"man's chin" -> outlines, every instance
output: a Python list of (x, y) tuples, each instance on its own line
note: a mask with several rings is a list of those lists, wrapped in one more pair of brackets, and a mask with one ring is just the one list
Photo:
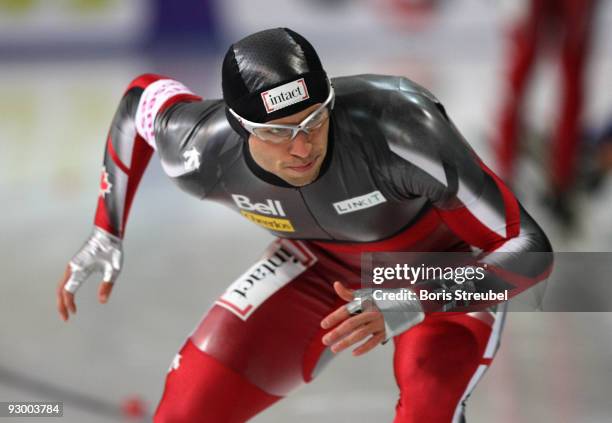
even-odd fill
[(319, 173), (319, 169), (317, 168), (310, 172), (306, 175), (291, 175), (290, 172), (287, 172), (282, 176), (279, 175), (283, 180), (293, 186), (298, 187), (302, 187), (307, 185), (313, 182), (317, 177)]

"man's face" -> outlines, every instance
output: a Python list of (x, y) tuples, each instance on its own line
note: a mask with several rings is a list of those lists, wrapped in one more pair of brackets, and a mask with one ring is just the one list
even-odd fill
[[(251, 134), (248, 140), (250, 152), (256, 163), (265, 170), (277, 176), (293, 186), (304, 186), (314, 181), (318, 175), (327, 151), (329, 124), (329, 118), (321, 126), (313, 130), (308, 134), (301, 132), (292, 140), (277, 145), (258, 138)], [(316, 104), (300, 112), (283, 118), (270, 121), (265, 123), (276, 124), (297, 125), (321, 105)]]

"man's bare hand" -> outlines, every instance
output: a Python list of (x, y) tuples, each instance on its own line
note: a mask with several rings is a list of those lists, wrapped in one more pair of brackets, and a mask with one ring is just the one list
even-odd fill
[[(64, 274), (58, 284), (56, 292), (57, 302), (57, 308), (61, 318), (65, 321), (68, 321), (70, 313), (76, 314), (77, 310), (75, 300), (75, 294), (70, 292), (65, 289), (65, 286), (72, 274), (70, 266), (68, 265), (65, 270)], [(107, 302), (113, 287), (113, 283), (108, 281), (104, 281), (99, 284), (98, 297), (99, 302), (103, 304)]]
[[(323, 338), (323, 343), (331, 348), (332, 352), (337, 353), (358, 343), (365, 340), (361, 345), (353, 350), (353, 356), (363, 355), (373, 349), (385, 339), (385, 328), (383, 314), (377, 310), (365, 311), (357, 315), (352, 316), (347, 309), (346, 305), (343, 305), (323, 319), (320, 326), (325, 329), (335, 328), (326, 334)], [(335, 281), (334, 288), (337, 294), (344, 300), (350, 303), (354, 298), (354, 291), (345, 287), (341, 282)]]

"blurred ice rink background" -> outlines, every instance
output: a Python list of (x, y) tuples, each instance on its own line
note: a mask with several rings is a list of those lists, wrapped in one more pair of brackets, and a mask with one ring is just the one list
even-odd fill
[[(428, 87), (442, 102), (463, 134), (487, 162), (491, 162), (490, 140), (503, 90), (504, 31), (523, 1), (439, 0), (435, 11), (408, 12), (400, 0), (313, 1), (299, 0), (194, 0), (179, 2), (157, 0), (0, 0), (0, 272), (0, 400), (64, 400), (64, 422), (122, 422), (119, 406), (133, 395), (142, 398), (150, 414), (161, 395), (166, 371), (181, 344), (217, 296), (258, 257), (271, 236), (221, 207), (184, 196), (162, 173), (158, 162), (153, 158), (134, 203), (125, 240), (125, 267), (109, 304), (103, 306), (94, 301), (98, 280), (91, 280), (78, 292), (78, 315), (65, 325), (55, 313), (55, 287), (66, 263), (91, 230), (106, 132), (121, 94), (132, 77), (147, 71), (171, 75), (205, 97), (220, 97), (220, 62), (228, 44), (251, 32), (273, 26), (290, 26), (314, 43), (329, 74), (383, 73), (404, 75)], [(607, 313), (514, 313), (509, 318), (498, 357), (468, 403), (468, 422), (608, 422), (612, 420), (612, 318)], [(254, 420), (258, 422), (354, 422), (391, 421), (397, 393), (392, 374), (390, 345), (361, 358), (339, 357), (318, 379)], [(580, 205), (581, 225), (569, 234), (556, 227), (537, 201), (543, 187), (542, 175), (529, 160), (522, 162), (517, 193), (560, 251), (610, 251), (612, 246), (611, 204), (612, 186), (609, 180), (598, 196), (582, 200)], [(608, 33), (612, 20), (612, 3), (601, 1), (587, 81), (585, 125), (598, 128), (612, 112), (612, 39)], [(556, 65), (552, 63), (538, 69), (529, 106), (530, 123), (540, 131), (549, 128), (558, 96)]]

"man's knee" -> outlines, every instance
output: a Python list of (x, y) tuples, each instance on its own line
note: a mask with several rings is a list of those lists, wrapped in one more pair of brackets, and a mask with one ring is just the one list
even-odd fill
[(465, 372), (466, 376), (472, 373), (474, 368), (478, 366), (482, 353), (480, 349), (478, 340), (468, 328), (452, 322), (441, 322), (436, 324), (422, 325), (414, 328), (413, 333), (406, 333), (406, 338), (398, 341), (396, 347), (395, 368), (398, 382), (405, 380), (409, 383), (413, 383), (415, 379), (423, 376), (430, 377), (429, 383), (450, 383), (449, 376)]
[(163, 395), (154, 417), (154, 423), (182, 423), (186, 422), (213, 423), (240, 423), (246, 421), (277, 401), (279, 397), (268, 394), (248, 381), (242, 376), (199, 349), (189, 339), (174, 360), (167, 376)]

